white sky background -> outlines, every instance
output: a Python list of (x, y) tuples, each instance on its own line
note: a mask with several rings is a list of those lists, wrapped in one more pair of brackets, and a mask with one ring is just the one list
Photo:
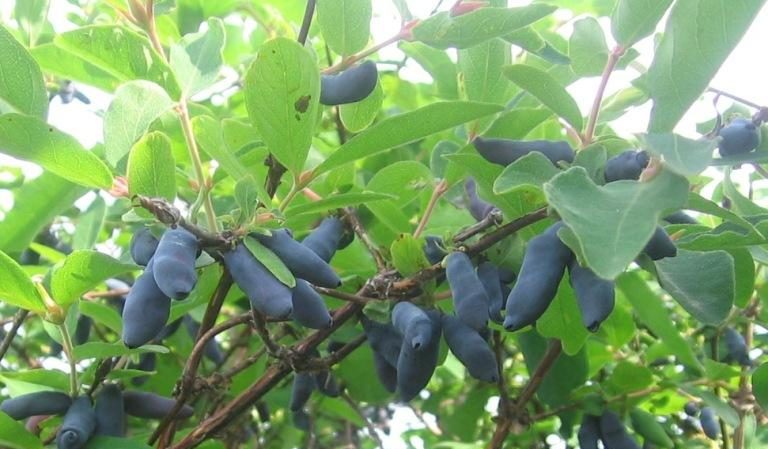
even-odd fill
[[(768, 105), (768, 63), (765, 59), (764, 45), (768, 42), (768, 8), (763, 8), (740, 44), (723, 65), (711, 84), (711, 86), (763, 105)], [(111, 96), (87, 86), (79, 86), (92, 100), (92, 105), (84, 105), (77, 101), (64, 106), (57, 97), (50, 105), (49, 122), (58, 128), (78, 138), (87, 148), (102, 140), (102, 122), (101, 115), (109, 105)], [(399, 26), (399, 16), (391, 1), (376, 0), (374, 4), (374, 20), (372, 24), (373, 42), (379, 42), (396, 33)], [(696, 103), (677, 127), (676, 132), (691, 137), (697, 137), (694, 124), (714, 118), (711, 95), (706, 95), (703, 100)], [(407, 448), (400, 435), (409, 426), (422, 426), (408, 408), (397, 407), (390, 437), (382, 435), (387, 449), (402, 449)], [(629, 113), (611, 124), (621, 136), (629, 137), (646, 129), (650, 108), (650, 104)], [(598, 83), (597, 77), (578, 81), (568, 89), (580, 105), (582, 111), (586, 116)], [(51, 0), (50, 19), (58, 33), (74, 27), (66, 20), (66, 14), (74, 8), (65, 0)], [(633, 70), (614, 73), (608, 86), (606, 96), (628, 85), (630, 80), (638, 75)], [(408, 3), (415, 17), (426, 18), (438, 0), (413, 0)], [(419, 81), (429, 81), (429, 76), (412, 60), (400, 74), (406, 78)], [(634, 47), (642, 53), (638, 61), (647, 67), (652, 60), (653, 38), (647, 38)], [(3, 23), (9, 23), (14, 1), (0, 0), (0, 18)], [(403, 56), (394, 45), (379, 52), (380, 60), (399, 60)], [(8, 192), (0, 190), (0, 214), (12, 205), (12, 197)], [(564, 36), (569, 36), (572, 29), (570, 23), (574, 17), (566, 16), (557, 16), (565, 22), (561, 29)], [(39, 169), (31, 164), (21, 164), (29, 175), (40, 173)], [(718, 104), (720, 111), (724, 111), (732, 102), (723, 97)], [(610, 47), (613, 43), (607, 21), (603, 21), (606, 36)], [(752, 169), (747, 168), (740, 170), (737, 179), (744, 179)], [(510, 6), (524, 5), (531, 2), (510, 0)], [(10, 163), (9, 158), (0, 155), (0, 165)], [(443, 9), (447, 9), (454, 1), (446, 0)], [(418, 448), (423, 447), (420, 441), (411, 441)], [(426, 419), (432, 421), (433, 417), (427, 415)]]

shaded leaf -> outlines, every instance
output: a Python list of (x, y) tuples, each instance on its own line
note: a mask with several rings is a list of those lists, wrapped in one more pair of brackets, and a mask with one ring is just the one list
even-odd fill
[(522, 64), (516, 64), (505, 67), (504, 72), (509, 79), (535, 97), (544, 105), (569, 123), (577, 130), (581, 130), (583, 125), (583, 117), (575, 101), (552, 75), (538, 68)]
[(115, 96), (107, 110), (104, 117), (104, 140), (106, 148), (106, 158), (109, 163), (115, 166), (128, 154), (136, 141), (145, 134), (152, 122), (173, 106), (173, 102), (166, 92), (159, 86), (147, 81), (134, 81), (121, 85), (117, 90)]
[(0, 121), (0, 151), (11, 156), (39, 164), (47, 170), (70, 181), (89, 187), (110, 188), (112, 183), (112, 174), (106, 165), (94, 154), (88, 151), (73, 137), (58, 130), (37, 118), (30, 116), (13, 113), (3, 115)]
[(320, 78), (319, 71), (310, 52), (294, 41), (286, 38), (276, 38), (262, 45), (257, 58), (247, 72), (244, 85), (245, 100), (249, 116), (258, 129), (269, 150), (280, 163), (287, 167), (290, 172), (297, 176), (303, 168), (315, 129), (320, 90)]
[[(0, 59), (3, 63), (3, 69), (0, 78), (0, 113), (11, 112), (18, 112), (44, 119), (48, 109), (48, 95), (40, 68), (27, 49), (13, 37), (11, 33), (4, 26), (0, 25)], [(34, 3), (30, 1), (17, 3)]]

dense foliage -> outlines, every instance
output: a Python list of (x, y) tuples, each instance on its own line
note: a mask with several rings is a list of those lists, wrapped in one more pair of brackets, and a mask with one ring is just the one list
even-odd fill
[[(768, 299), (763, 268), (768, 264), (768, 213), (757, 181), (768, 176), (768, 109), (708, 86), (765, 2), (761, 0), (553, 0), (509, 8), (505, 0), (437, 2), (431, 14), (415, 18), (405, 0), (393, 0), (402, 28), (380, 41), (371, 38), (373, 0), (50, 0), (68, 8), (71, 30), (54, 30), (47, 0), (17, 0), (0, 30), (0, 151), (10, 163), (0, 168), (0, 188), (8, 206), (0, 212), (0, 395), (0, 448), (38, 449), (48, 445), (64, 449), (378, 447), (394, 425), (411, 424), (402, 437), (407, 447), (468, 448), (762, 448), (768, 446)], [(111, 98), (103, 117), (103, 142), (91, 148), (49, 124), (49, 108), (89, 102), (96, 88)], [(701, 98), (713, 101), (711, 121), (699, 125), (697, 137), (673, 132), (690, 107)], [(613, 129), (612, 124), (632, 109), (651, 105), (647, 129)], [(595, 79), (592, 109), (582, 110), (566, 88), (585, 78)], [(638, 45), (654, 42), (650, 66), (638, 63)], [(432, 81), (416, 82), (404, 74), (419, 65)], [(380, 50), (397, 46), (403, 59), (384, 60)], [(616, 90), (616, 71), (634, 79)], [(413, 419), (393, 418), (395, 410), (413, 410)], [(736, 101), (727, 110), (719, 106), (722, 96)]]

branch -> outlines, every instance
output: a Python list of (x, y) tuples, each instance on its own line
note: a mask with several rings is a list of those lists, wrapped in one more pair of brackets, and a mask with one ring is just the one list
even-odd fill
[(358, 416), (364, 423), (371, 437), (376, 443), (378, 448), (382, 448), (384, 447), (383, 443), (378, 434), (375, 428), (371, 422), (360, 407), (358, 403), (345, 391), (341, 396), (341, 397), (355, 412)]
[(345, 208), (344, 210), (346, 219), (355, 233), (362, 242), (374, 259), (378, 271), (382, 271), (386, 270), (386, 262), (375, 244), (368, 235), (354, 210), (350, 208)]
[(435, 187), (430, 198), (429, 202), (421, 219), (416, 229), (413, 234), (413, 238), (418, 238), (424, 230), (430, 219), (436, 205), (439, 200), (448, 189), (448, 184), (445, 180), (441, 180)]
[(602, 101), (607, 85), (609, 79), (617, 63), (626, 50), (620, 46), (616, 46), (610, 53), (602, 74), (600, 82), (592, 106), (588, 120), (586, 129), (582, 143), (582, 148), (592, 143), (599, 113)]
[[(471, 256), (475, 255), (486, 250), (495, 244), (512, 234), (522, 229), (547, 217), (547, 212), (546, 208), (541, 208), (502, 226), (490, 233), (485, 235), (474, 244), (466, 247), (466, 253)], [(438, 263), (420, 271), (420, 272), (410, 277), (395, 281), (385, 282), (379, 282), (377, 290), (383, 296), (406, 296), (416, 294), (419, 288), (422, 283), (438, 276), (443, 270), (440, 263)]]
[(338, 290), (327, 288), (315, 286), (313, 284), (313, 287), (318, 293), (338, 299), (363, 305), (370, 303), (370, 302), (378, 300), (380, 298), (373, 298), (360, 296), (356, 294), (345, 292)]
[(502, 360), (503, 360), (503, 340), (500, 332), (494, 330), (493, 333), (495, 353), (499, 368), (497, 386), (499, 393), (499, 406), (498, 404), (499, 415), (496, 422), (496, 428), (491, 440), (488, 445), (488, 449), (501, 449), (511, 429), (512, 421), (510, 418), (513, 414), (512, 412), (514, 405), (510, 399), (505, 377), (504, 376)]
[(340, 72), (353, 65), (357, 62), (386, 47), (401, 40), (408, 40), (412, 38), (412, 29), (421, 22), (417, 19), (405, 23), (399, 32), (391, 37), (360, 52), (349, 56), (343, 59), (338, 63), (322, 71), (322, 74), (328, 75)]
[(544, 356), (538, 365), (535, 371), (529, 380), (525, 388), (514, 405), (517, 410), (522, 410), (535, 393), (539, 387), (544, 378), (560, 355), (562, 351), (562, 345), (560, 340), (552, 340)]
[(307, 4), (306, 6), (302, 24), (297, 40), (300, 44), (305, 45), (315, 8), (316, 0), (307, 0)]
[[(192, 449), (224, 428), (276, 386), (293, 371), (287, 363), (277, 363), (269, 366), (258, 380), (221, 408), (214, 412), (189, 434), (173, 446), (173, 449)], [(333, 316), (333, 323), (329, 328), (316, 331), (294, 345), (288, 350), (293, 352), (295, 358), (311, 358), (315, 349), (339, 328), (363, 310), (363, 305), (355, 302), (350, 302), (336, 311)], [(511, 222), (484, 236), (477, 242), (466, 249), (469, 254), (475, 254), (485, 250), (515, 232), (547, 217), (547, 209), (540, 209)], [(336, 363), (349, 353), (365, 340), (360, 338), (347, 344), (347, 350), (343, 348), (328, 358)], [(413, 282), (422, 277), (430, 279), (442, 270), (437, 264), (406, 280)], [(376, 279), (371, 279), (355, 296), (367, 297), (375, 291)]]
[(18, 330), (21, 326), (28, 315), (29, 311), (25, 309), (19, 309), (15, 315), (13, 319), (13, 324), (10, 330), (4, 337), (0, 346), (0, 362), (3, 359), (17, 333)]
[(753, 102), (727, 92), (712, 87), (708, 87), (707, 91), (717, 94), (719, 96), (723, 96), (735, 101), (756, 109), (762, 109), (763, 107)]
[(460, 242), (465, 241), (474, 236), (492, 227), (500, 224), (503, 219), (503, 215), (500, 210), (494, 208), (491, 212), (486, 215), (483, 219), (476, 223), (461, 230), (454, 236), (453, 240), (456, 242)]
[(203, 247), (214, 247), (225, 248), (230, 246), (230, 238), (209, 231), (189, 222), (182, 216), (180, 211), (162, 198), (153, 198), (140, 195), (136, 195), (134, 199), (142, 207), (154, 215), (157, 220), (166, 225), (171, 227), (180, 226), (196, 236)]

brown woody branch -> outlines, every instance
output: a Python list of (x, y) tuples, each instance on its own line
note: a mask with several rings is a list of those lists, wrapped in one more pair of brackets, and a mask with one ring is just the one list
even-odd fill
[[(276, 386), (292, 372), (292, 368), (286, 363), (277, 363), (268, 367), (260, 378), (231, 401), (216, 411), (185, 437), (173, 446), (173, 449), (192, 449), (224, 428)], [(341, 326), (362, 311), (364, 305), (357, 303), (348, 303), (336, 311), (333, 317), (333, 324), (329, 328), (316, 331), (296, 344), (291, 349), (296, 358), (311, 358), (315, 349)], [(542, 209), (517, 219), (493, 231), (465, 249), (470, 254), (476, 254), (487, 249), (504, 238), (546, 217), (546, 210)], [(356, 295), (366, 297), (373, 292), (375, 282), (368, 282)], [(349, 345), (349, 352), (345, 352), (343, 348), (329, 358), (336, 363), (353, 350), (352, 341)], [(430, 267), (425, 270), (432, 274), (425, 279), (429, 279), (438, 274), (441, 268)], [(406, 280), (414, 282), (421, 277), (417, 275)], [(353, 343), (361, 344), (365, 340), (361, 338)]]
[(19, 309), (13, 319), (13, 324), (11, 328), (5, 336), (0, 346), (0, 360), (1, 362), (5, 355), (12, 343), (19, 329), (29, 313), (29, 311), (25, 309)]

